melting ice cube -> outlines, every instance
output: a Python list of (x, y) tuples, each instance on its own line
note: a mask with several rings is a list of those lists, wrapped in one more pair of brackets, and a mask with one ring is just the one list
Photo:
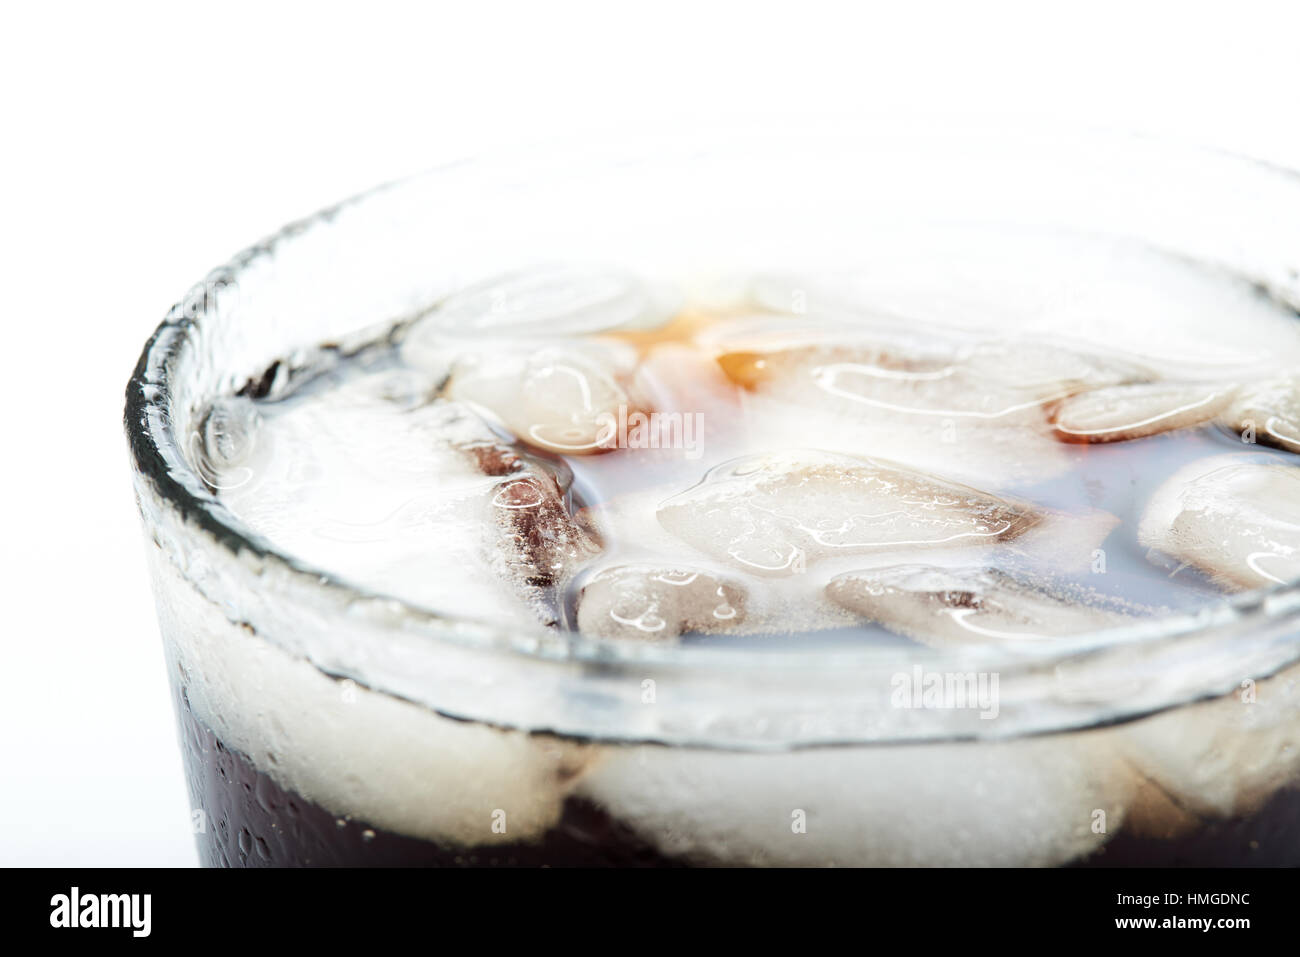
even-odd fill
[(584, 454), (609, 449), (621, 414), (626, 418), (629, 407), (641, 405), (629, 396), (630, 379), (636, 365), (633, 350), (610, 343), (573, 343), (530, 351), (477, 354), (457, 362), (445, 394), (450, 398), (473, 402), (490, 410), (521, 440), (537, 448), (565, 454)]
[(548, 589), (568, 579), (574, 571), (600, 551), (599, 539), (573, 519), (567, 496), (571, 476), (565, 468), (531, 458), (492, 438), (458, 445), (484, 475), (502, 479), (490, 490), (489, 509), (498, 534), (488, 536), (487, 547), (490, 555), (496, 555), (507, 580), (537, 600), (546, 601)]
[[(704, 864), (802, 866), (1044, 866), (1060, 864), (1096, 851), (1119, 829), (1133, 785), (1132, 773), (1089, 734), (978, 743), (822, 748), (760, 754), (644, 746), (613, 749), (582, 778), (577, 793), (597, 803), (666, 853)], [(791, 820), (805, 813), (807, 832), (791, 834)], [(1092, 827), (1099, 809), (1105, 810), (1107, 827), (1099, 833)]]
[(740, 385), (773, 393), (806, 404), (830, 404), (870, 416), (901, 416), (953, 420), (964, 425), (987, 426), (1042, 422), (1042, 404), (1082, 391), (1144, 378), (1148, 373), (1128, 363), (1033, 340), (947, 341), (914, 328), (905, 336), (861, 338), (841, 332), (829, 339), (823, 328), (820, 342), (800, 341), (795, 329), (788, 330), (786, 345), (771, 342), (772, 325), (767, 326), (768, 335), (744, 348), (744, 341), (722, 349), (718, 361), (730, 377)]
[(1114, 386), (1075, 394), (1063, 399), (1053, 410), (1051, 418), (1057, 437), (1067, 442), (1090, 443), (1126, 440), (1197, 425), (1217, 416), (1232, 399), (1236, 387), (1228, 386), (1162, 382)]
[(944, 567), (910, 564), (855, 571), (836, 576), (826, 587), (827, 596), (838, 604), (898, 632), (938, 647), (988, 643), (997, 644), (1030, 641), (1081, 633), (1109, 626), (1121, 620), (1119, 614), (1081, 602), (990, 567)]
[(680, 297), (675, 291), (649, 284), (625, 272), (594, 266), (550, 264), (533, 267), (491, 278), (453, 293), (414, 324), (402, 343), (403, 358), (425, 368), (439, 364), (453, 342), (486, 337), (535, 338), (548, 339), (588, 335), (602, 332), (644, 330), (662, 325), (678, 310)]
[(602, 637), (627, 637), (654, 640), (671, 640), (684, 631), (714, 633), (731, 630), (745, 619), (745, 593), (740, 586), (693, 568), (625, 565), (602, 570), (584, 586), (578, 600), (578, 626), (584, 634)]
[(1159, 488), (1148, 505), (1138, 533), (1142, 544), (1200, 569), (1228, 587), (1253, 588), (1291, 581), (1300, 577), (1300, 472), (1288, 466), (1254, 461), (1240, 455), (1216, 456), (1183, 468)]
[(1283, 449), (1300, 454), (1300, 376), (1292, 375), (1266, 380), (1241, 392), (1222, 418), (1225, 425), (1242, 435), (1243, 439)]
[(751, 573), (775, 576), (794, 575), (820, 559), (898, 548), (952, 547), (1010, 540), (1037, 524), (1042, 515), (1031, 507), (883, 461), (809, 450), (745, 456), (711, 469), (700, 484), (665, 501), (658, 509), (658, 521), (670, 532), (702, 551)]
[(912, 323), (911, 327), (840, 325), (770, 318), (734, 320), (699, 338), (700, 347), (712, 351), (727, 376), (745, 390), (746, 406), (773, 443), (808, 445), (855, 454), (861, 448), (925, 471), (943, 471), (980, 486), (1038, 481), (1069, 469), (1069, 461), (1048, 424), (1046, 405), (1080, 391), (1145, 379), (1150, 374), (1133, 363), (1081, 349), (1070, 349), (1032, 339), (1015, 340), (980, 338)]
[(1119, 734), (1121, 748), (1146, 782), (1146, 787), (1157, 809), (1163, 804), (1166, 812), (1156, 821), (1141, 823), (1165, 837), (1172, 836), (1202, 820), (1252, 814), (1281, 788), (1293, 784), (1300, 769), (1300, 667), (1293, 667), (1251, 685), (1251, 696), (1244, 695), (1244, 687), (1225, 696), (1169, 710), (1123, 727)]

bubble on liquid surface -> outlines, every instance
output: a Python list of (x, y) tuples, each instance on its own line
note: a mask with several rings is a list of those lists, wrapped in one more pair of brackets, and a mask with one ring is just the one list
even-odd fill
[(578, 625), (581, 632), (590, 636), (650, 640), (671, 640), (684, 632), (717, 633), (731, 630), (744, 623), (746, 598), (743, 587), (698, 569), (682, 566), (623, 565), (602, 570), (584, 585), (578, 599)]
[(1290, 466), (1254, 461), (1242, 455), (1229, 455), (1195, 463), (1179, 471), (1156, 491), (1144, 514), (1138, 534), (1142, 544), (1177, 561), (1199, 568), (1227, 588), (1256, 588), (1300, 579), (1300, 472)]
[(1220, 420), (1226, 427), (1238, 433), (1247, 442), (1255, 442), (1300, 454), (1300, 375), (1289, 375), (1269, 379), (1242, 390)]
[(1100, 629), (1124, 620), (1118, 613), (1078, 601), (1002, 571), (987, 567), (940, 567), (931, 565), (909, 564), (849, 572), (832, 579), (825, 591), (832, 601), (890, 629), (936, 647), (1040, 641)]
[(1056, 405), (1051, 416), (1056, 436), (1064, 441), (1080, 443), (1121, 441), (1194, 426), (1211, 420), (1227, 406), (1235, 393), (1235, 386), (1180, 383), (1144, 383), (1099, 389), (1070, 396)]
[(705, 553), (756, 575), (791, 576), (822, 559), (884, 550), (975, 545), (1012, 540), (1038, 523), (1043, 516), (1034, 508), (887, 462), (803, 449), (743, 457), (713, 468), (700, 484), (661, 503), (656, 516), (665, 529)]

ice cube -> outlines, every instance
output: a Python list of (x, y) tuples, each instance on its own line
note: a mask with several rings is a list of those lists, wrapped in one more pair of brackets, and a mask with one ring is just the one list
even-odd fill
[(483, 438), (456, 445), (483, 475), (501, 479), (488, 492), (488, 506), (491, 522), (485, 541), (487, 553), (507, 582), (522, 590), (534, 606), (551, 604), (551, 588), (568, 580), (583, 564), (601, 552), (599, 539), (590, 531), (576, 522), (570, 508), (568, 493), (573, 478), (565, 466), (541, 461), (495, 439)]
[(851, 572), (835, 577), (825, 590), (834, 602), (886, 627), (937, 648), (977, 644), (999, 644), (1041, 640), (1091, 631), (1118, 623), (1123, 618), (1118, 613), (1065, 595), (990, 567), (942, 567), (931, 565), (907, 564)]
[(507, 547), (507, 563), (520, 579), (531, 585), (546, 586), (562, 579), (583, 561), (597, 553), (600, 545), (574, 523), (554, 478), (540, 471), (529, 470), (514, 475), (497, 488), (491, 499), (498, 520), (512, 541)]
[(581, 633), (598, 637), (637, 638), (644, 640), (671, 640), (685, 631), (716, 633), (731, 630), (745, 620), (745, 592), (740, 586), (691, 567), (659, 567), (647, 565), (623, 565), (602, 570), (584, 585), (578, 598), (578, 623)]
[[(714, 562), (700, 556), (690, 559), (688, 568), (739, 592), (741, 603), (732, 603), (742, 614), (724, 622), (710, 621), (709, 633), (778, 635), (795, 634), (853, 626), (854, 616), (825, 597), (819, 572), (816, 582), (805, 576), (756, 579), (739, 572), (733, 562)], [(682, 540), (665, 529), (656, 518), (659, 505), (678, 489), (675, 485), (616, 495), (576, 512), (577, 524), (590, 530), (603, 544), (605, 559), (620, 565), (632, 565), (647, 569), (684, 569)]]
[(874, 236), (859, 229), (852, 242), (854, 262), (829, 269), (823, 264), (786, 261), (782, 274), (756, 276), (751, 285), (757, 306), (799, 316), (891, 316), (988, 335), (1029, 334), (1049, 343), (1073, 342), (1109, 354), (1118, 349), (1138, 361), (1150, 360), (1179, 379), (1203, 369), (1216, 379), (1239, 381), (1237, 371), (1244, 367), (1297, 368), (1300, 344), (1294, 315), (1243, 275), (1119, 237), (1081, 237), (1032, 228), (939, 227), (932, 224), (916, 230), (889, 228)]
[(1227, 427), (1239, 433), (1246, 441), (1257, 442), (1300, 454), (1300, 376), (1289, 375), (1265, 380), (1257, 385), (1243, 389), (1221, 419)]
[(628, 348), (609, 343), (574, 342), (523, 352), (506, 350), (463, 357), (455, 365), (445, 392), (448, 398), (472, 402), (491, 411), (501, 422), (523, 441), (535, 447), (564, 454), (584, 454), (611, 449), (619, 420), (641, 406), (629, 396), (630, 380), (635, 368), (635, 354)]
[(1203, 571), (1228, 588), (1256, 588), (1300, 579), (1300, 473), (1292, 467), (1256, 461), (1249, 455), (1227, 455), (1197, 462), (1177, 472), (1155, 492), (1139, 527), (1139, 538), (1143, 545)]
[(1088, 443), (1128, 440), (1200, 424), (1217, 416), (1232, 399), (1236, 387), (1185, 383), (1146, 383), (1108, 387), (1075, 394), (1060, 401), (1052, 411), (1051, 418), (1057, 437), (1067, 442)]
[(821, 559), (887, 550), (985, 544), (1013, 539), (1038, 523), (1042, 515), (1031, 507), (887, 462), (804, 449), (742, 457), (711, 469), (700, 484), (665, 501), (658, 509), (659, 522), (676, 536), (707, 554), (750, 573), (772, 576), (794, 575)]
[(1027, 342), (1014, 344), (945, 333), (915, 324), (908, 328), (872, 326), (868, 335), (858, 328), (770, 318), (727, 321), (699, 337), (699, 348), (712, 352), (728, 377), (743, 390), (744, 405), (752, 422), (759, 423), (768, 443), (810, 446), (854, 454), (864, 449), (923, 471), (939, 471), (978, 485), (1036, 482), (1069, 469), (1069, 460), (1048, 425), (1044, 404), (1082, 389), (1113, 384), (1142, 373), (1130, 364)]
[[(374, 826), (447, 845), (476, 846), (538, 840), (560, 822), (566, 799), (595, 748), (567, 739), (449, 718), (397, 696), (370, 690), (364, 683), (342, 683), (315, 663), (228, 619), (226, 611), (186, 585), (177, 567), (155, 548), (149, 559), (176, 599), (161, 609), (170, 669), (183, 677), (187, 704), (227, 747), (240, 751), (281, 786), (340, 815), (349, 814)], [(508, 814), (509, 829), (497, 827), (500, 809)], [(428, 799), (432, 789), (443, 796), (435, 802)], [(545, 694), (546, 684), (533, 691)]]
[(963, 350), (959, 363), (960, 375), (974, 383), (985, 382), (1006, 390), (1012, 395), (1034, 396), (1042, 402), (1088, 389), (1095, 389), (1149, 379), (1152, 374), (1148, 368), (1116, 354), (1107, 354), (1065, 341), (1049, 341), (1033, 337), (1015, 337), (981, 341), (974, 346)]
[(653, 329), (668, 321), (680, 306), (680, 295), (665, 287), (653, 285), (624, 272), (599, 266), (546, 264), (496, 276), (453, 293), (410, 327), (401, 346), (404, 360), (428, 369), (445, 361), (448, 349), (468, 339), (549, 339), (589, 335), (603, 332)]
[[(1119, 829), (1136, 782), (1126, 766), (1112, 756), (1104, 739), (1090, 732), (1067, 736), (970, 743), (822, 748), (776, 753), (741, 753), (674, 747), (619, 747), (591, 767), (579, 786), (580, 794), (605, 808), (664, 853), (697, 863), (733, 866), (1048, 866), (1062, 864), (1096, 851)], [(1103, 811), (1106, 829), (1093, 829)]]
[(216, 475), (221, 501), (253, 531), (287, 553), (327, 569), (353, 584), (446, 614), (492, 618), (513, 627), (555, 621), (554, 588), (600, 549), (597, 540), (570, 515), (566, 470), (560, 465), (526, 455), (503, 441), (471, 407), (442, 399), (401, 412), (371, 389), (377, 380), (321, 394), (310, 402), (285, 403), (266, 409), (253, 457)]
[(1177, 831), (1199, 819), (1245, 815), (1259, 808), (1280, 788), (1300, 784), (1300, 667), (1294, 667), (1221, 697), (1173, 709), (1121, 728), (1119, 745), (1137, 771), (1169, 799), (1181, 815), (1164, 814), (1158, 824)]
[(764, 347), (759, 343), (719, 353), (718, 362), (732, 379), (744, 387), (769, 391), (805, 403), (819, 400), (856, 408), (860, 414), (955, 420), (964, 425), (1011, 425), (1042, 422), (1044, 403), (1080, 392), (1144, 378), (1148, 373), (1129, 363), (1030, 340), (994, 340), (936, 346), (937, 337), (926, 337), (924, 329), (912, 329), (914, 340), (850, 338), (841, 333), (839, 340)]

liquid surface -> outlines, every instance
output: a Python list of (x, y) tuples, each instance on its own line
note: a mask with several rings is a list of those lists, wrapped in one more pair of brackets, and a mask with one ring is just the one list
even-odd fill
[(740, 279), (663, 283), (599, 267), (534, 266), (464, 289), (409, 326), (348, 355), (327, 345), (253, 373), (244, 388), (207, 409), (190, 446), (195, 463), (239, 521), (281, 550), (362, 587), (445, 613), (512, 626), (562, 628), (608, 639), (701, 642), (747, 649), (819, 648), (914, 641), (936, 646), (1047, 640), (1218, 601), (1227, 593), (1300, 577), (1300, 473), (1295, 472), (1300, 384), (1287, 377), (1300, 355), (1297, 317), (1239, 279), (1153, 252), (1083, 240), (1040, 239), (912, 261), (902, 256), (856, 276), (792, 277), (761, 271)]

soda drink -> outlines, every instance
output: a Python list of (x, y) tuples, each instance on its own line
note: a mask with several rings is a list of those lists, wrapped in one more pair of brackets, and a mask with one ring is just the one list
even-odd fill
[[(1019, 166), (1055, 176), (1063, 144), (980, 142), (975, 154), (1007, 178), (973, 210), (958, 181), (935, 188), (933, 142), (856, 144), (858, 166), (784, 144), (778, 179), (745, 139), (709, 151), (559, 184), (571, 216), (543, 259), (537, 239), (557, 207), (503, 188), (499, 169), (462, 198), (522, 229), (475, 238), (477, 259), (455, 271), (439, 210), (452, 188), (434, 175), (378, 194), (256, 250), (173, 314), (147, 349), (128, 393), (128, 426), (203, 863), (215, 865), (659, 866), (1295, 864), (1300, 843), (1300, 599), (1300, 328), (1286, 270), (1233, 264), (1165, 224), (1204, 181), (1248, 183), (1276, 208), (1300, 191), (1239, 160), (1182, 158), (1182, 179), (1157, 175), (1166, 156), (1129, 143), (1088, 159), (1111, 169), (1035, 224), (1022, 216), (1054, 193)], [(810, 198), (759, 216), (743, 202), (810, 183), (814, 166), (825, 174)], [(1121, 177), (1153, 188), (1150, 211), (1103, 203)], [(709, 225), (678, 250), (664, 209)], [(590, 226), (616, 219), (618, 242), (592, 257)], [(908, 202), (860, 177), (901, 171)], [(611, 211), (600, 197), (632, 195), (634, 183), (647, 195)]]

